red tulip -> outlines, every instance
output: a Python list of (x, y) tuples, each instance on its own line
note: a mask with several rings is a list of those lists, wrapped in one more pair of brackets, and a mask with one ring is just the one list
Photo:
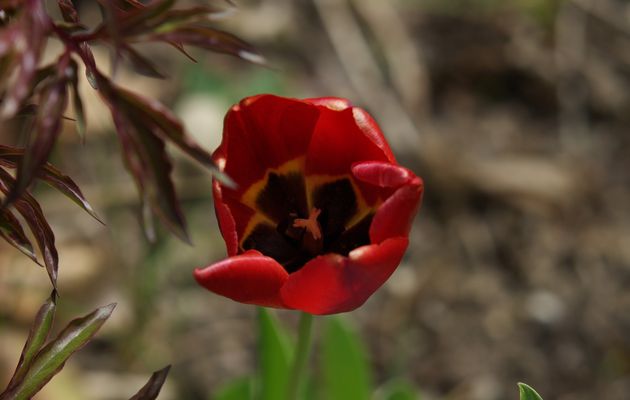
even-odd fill
[(422, 180), (413, 173), (397, 164), (390, 148), (376, 123), (364, 110), (352, 106), (347, 100), (336, 98), (298, 100), (269, 95), (260, 95), (244, 99), (231, 109), (226, 116), (222, 143), (213, 155), (215, 163), (239, 185), (236, 189), (225, 186), (215, 180), (213, 184), (215, 208), (221, 231), (227, 246), (229, 258), (193, 272), (197, 281), (211, 291), (243, 303), (300, 310), (313, 314), (329, 314), (350, 311), (362, 305), (390, 276), (399, 264), (408, 245), (408, 237), (412, 221), (420, 205), (423, 189)]

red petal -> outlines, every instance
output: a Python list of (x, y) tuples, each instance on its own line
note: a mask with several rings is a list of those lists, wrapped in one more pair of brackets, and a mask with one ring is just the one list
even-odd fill
[(337, 110), (339, 111), (348, 108), (352, 107), (352, 104), (347, 99), (335, 97), (324, 97), (320, 98), (312, 98), (302, 100), (308, 103), (321, 106), (324, 106), (333, 110)]
[(394, 161), (391, 150), (385, 141), (378, 127), (366, 113), (356, 108), (347, 108), (340, 111), (324, 106), (319, 106), (321, 113), (308, 149), (306, 164), (306, 175), (343, 175), (348, 173), (353, 163), (363, 161)]
[(271, 258), (264, 256), (259, 251), (251, 250), (240, 255), (228, 258), (204, 268), (194, 270), (194, 276), (198, 283), (214, 293), (227, 297), (239, 302), (266, 306), (286, 308), (279, 295), (280, 289), (287, 279), (288, 275), (281, 265)]
[(245, 99), (231, 109), (226, 116), (222, 146), (225, 150), (226, 162), (224, 170), (239, 186), (238, 192), (242, 193), (253, 183), (264, 177), (266, 171), (270, 168), (276, 168), (286, 162), (305, 155), (315, 126), (319, 115), (319, 108), (302, 101), (270, 95), (261, 95)]
[[(232, 204), (232, 207), (228, 206), (228, 202), (223, 199), (221, 185), (217, 180), (213, 180), (213, 195), (215, 210), (221, 233), (226, 243), (228, 256), (233, 256), (237, 254), (238, 250), (238, 244), (239, 232), (242, 233), (253, 212), (251, 212), (248, 216), (243, 209), (241, 213), (236, 212), (236, 215), (240, 215), (237, 230), (237, 222), (233, 214), (233, 210), (237, 210), (238, 205)], [(246, 207), (241, 205), (241, 209)]]
[(370, 227), (370, 239), (372, 243), (380, 243), (389, 238), (395, 237), (408, 236), (413, 219), (419, 208), (423, 192), (423, 181), (410, 171), (397, 165), (377, 162), (366, 162), (354, 165), (352, 171), (355, 177), (360, 181), (370, 184), (372, 189), (363, 184), (363, 190), (373, 191), (369, 194), (374, 196), (374, 191), (380, 190), (384, 193), (396, 189), (379, 208), (376, 213)]
[(298, 309), (313, 314), (329, 314), (345, 312), (353, 310), (360, 306), (388, 279), (399, 264), (408, 245), (408, 240), (404, 238), (391, 238), (380, 244), (369, 245), (354, 249), (347, 258), (337, 254), (329, 254), (318, 257), (310, 261), (301, 269), (290, 275), (286, 283), (281, 290), (281, 298), (288, 307)]

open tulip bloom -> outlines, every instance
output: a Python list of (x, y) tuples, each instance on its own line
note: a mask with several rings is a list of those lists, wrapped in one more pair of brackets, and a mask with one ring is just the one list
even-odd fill
[(248, 97), (231, 108), (226, 117), (222, 142), (212, 157), (220, 169), (235, 181), (237, 187), (229, 187), (215, 180), (213, 186), (215, 209), (229, 257), (224, 260), (194, 271), (195, 280), (211, 291), (243, 303), (299, 310), (312, 314), (329, 314), (350, 311), (362, 305), (391, 275), (399, 264), (408, 245), (408, 237), (412, 221), (420, 205), (423, 189), (422, 180), (409, 170), (398, 165), (387, 142), (374, 120), (364, 110), (354, 107), (345, 99), (325, 98), (300, 100), (268, 95)]

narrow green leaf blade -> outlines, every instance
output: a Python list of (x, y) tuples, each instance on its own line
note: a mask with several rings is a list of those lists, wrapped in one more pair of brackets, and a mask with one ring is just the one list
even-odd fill
[(7, 399), (16, 400), (24, 400), (29, 399), (34, 395), (55, 375), (61, 370), (69, 357), (88, 342), (110, 316), (116, 304), (111, 304), (100, 308), (85, 316), (71, 321), (65, 329), (52, 341), (41, 350), (34, 359), (28, 371), (21, 382), (15, 387), (9, 391)]
[(273, 400), (282, 399), (285, 395), (287, 388), (287, 380), (290, 375), (291, 351), (289, 338), (276, 319), (266, 308), (259, 308), (259, 335), (260, 363), (260, 387), (259, 400)]
[(47, 338), (53, 323), (56, 306), (56, 293), (53, 292), (47, 302), (42, 305), (37, 313), (30, 330), (29, 335), (24, 347), (16, 370), (8, 386), (9, 389), (16, 386), (21, 382), (31, 366), (33, 359), (44, 344)]
[(528, 385), (524, 383), (518, 383), (520, 398), (520, 400), (543, 400), (541, 396), (531, 387)]
[(155, 400), (159, 394), (171, 367), (170, 365), (160, 370), (155, 372), (154, 372), (148, 382), (140, 390), (137, 394), (130, 398), (130, 400)]
[(213, 396), (213, 400), (249, 400), (253, 399), (253, 386), (251, 378), (244, 378), (238, 379), (228, 383), (217, 391), (215, 395)]
[(360, 338), (345, 325), (340, 318), (332, 317), (327, 322), (323, 340), (322, 367), (324, 382), (324, 399), (345, 399), (368, 400), (371, 395), (371, 380), (368, 361)]

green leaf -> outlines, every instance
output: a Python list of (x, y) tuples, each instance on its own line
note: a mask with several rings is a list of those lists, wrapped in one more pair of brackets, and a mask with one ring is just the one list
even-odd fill
[(358, 400), (369, 399), (371, 395), (371, 378), (365, 352), (360, 338), (354, 333), (338, 317), (333, 317), (328, 320), (323, 339), (322, 368), (324, 383), (324, 399), (354, 399)]
[(170, 365), (160, 370), (155, 372), (154, 372), (148, 382), (142, 387), (138, 393), (133, 396), (130, 400), (155, 400), (159, 394), (171, 367)]
[(531, 387), (528, 385), (524, 383), (518, 383), (519, 390), (520, 396), (520, 400), (543, 400), (541, 396)]
[(418, 395), (417, 391), (413, 385), (409, 382), (405, 380), (401, 379), (395, 379), (385, 384), (381, 391), (382, 395), (377, 397), (378, 399), (387, 400), (419, 400), (420, 396)]
[(287, 388), (287, 381), (290, 374), (291, 354), (291, 348), (289, 339), (275, 317), (266, 308), (259, 308), (259, 335), (260, 363), (260, 387), (259, 400), (275, 400), (284, 398)]
[(9, 389), (14, 387), (21, 383), (31, 366), (33, 359), (44, 344), (47, 338), (53, 323), (56, 306), (56, 293), (53, 292), (47, 302), (42, 305), (39, 310), (31, 327), (28, 338), (22, 352), (18, 366), (8, 386)]
[(34, 395), (55, 375), (61, 370), (69, 357), (87, 343), (109, 317), (116, 304), (111, 304), (97, 309), (84, 317), (73, 320), (67, 326), (58, 336), (41, 350), (33, 360), (30, 367), (21, 382), (4, 394), (0, 399), (23, 400), (29, 399)]
[(230, 382), (218, 390), (214, 396), (213, 395), (213, 400), (248, 400), (253, 399), (253, 387), (252, 380), (248, 377), (242, 378)]

